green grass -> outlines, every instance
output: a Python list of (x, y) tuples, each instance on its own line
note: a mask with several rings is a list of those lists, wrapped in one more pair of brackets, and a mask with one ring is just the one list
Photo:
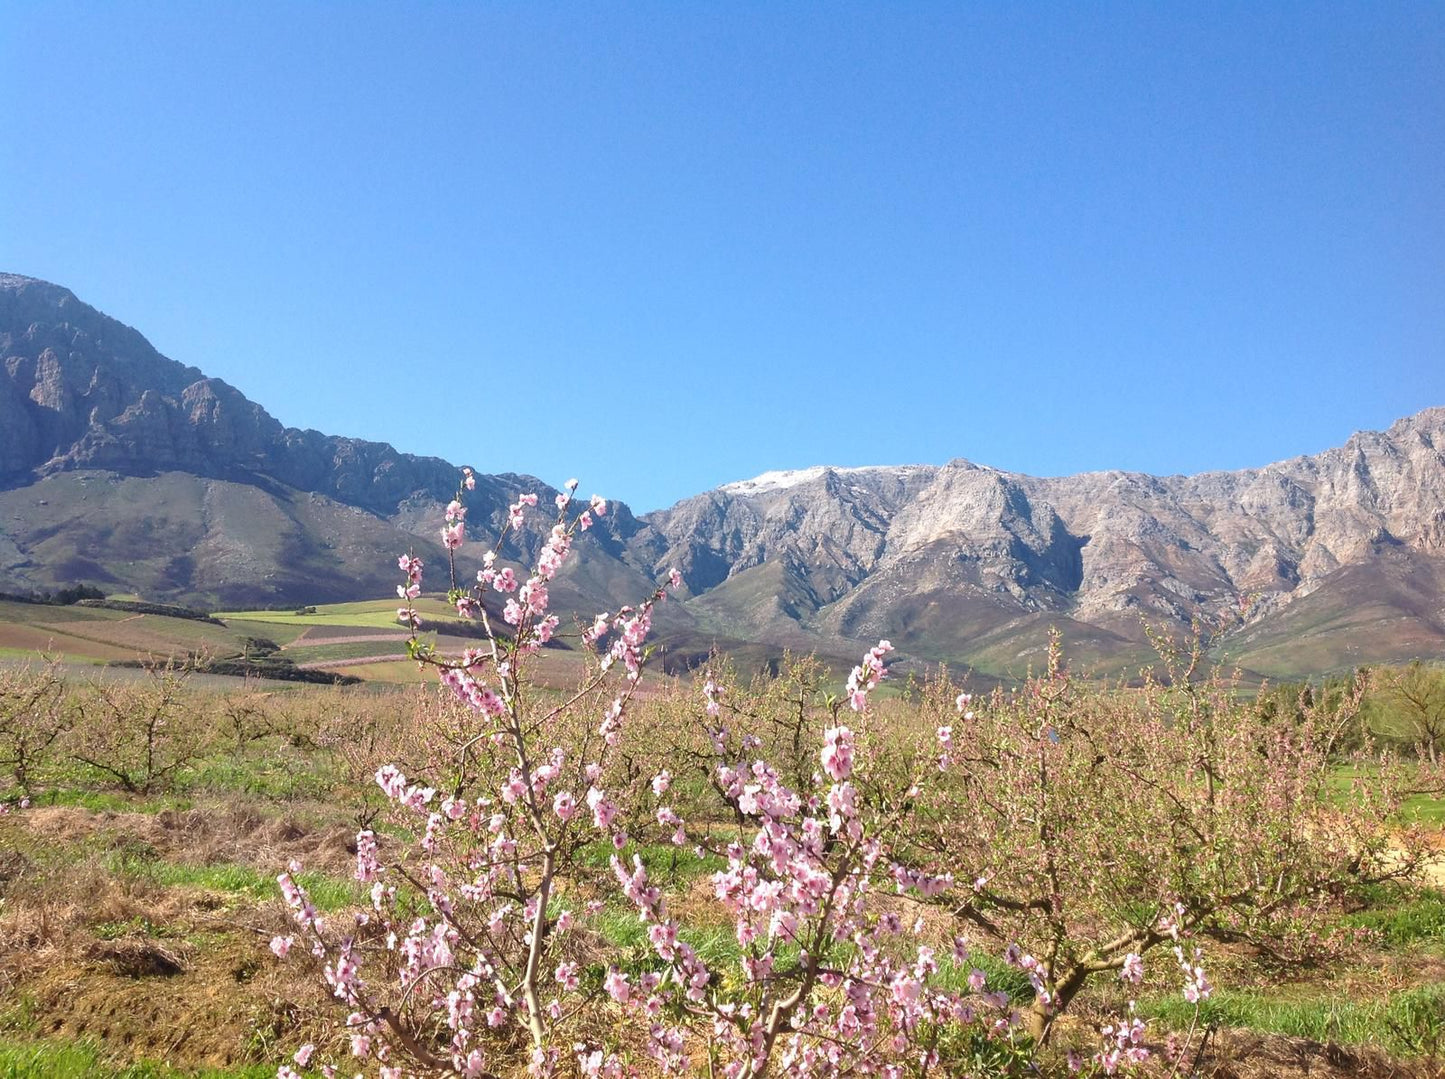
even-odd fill
[[(0, 659), (15, 660), (29, 660), (43, 663), (44, 655), (40, 651), (31, 649), (0, 647)], [(73, 653), (67, 653), (65, 657), (67, 662), (88, 664), (96, 666), (103, 666), (107, 661), (96, 657)]]
[[(1394, 1053), (1417, 1054), (1445, 1048), (1445, 986), (1432, 985), (1407, 990), (1382, 999), (1361, 1001), (1336, 998), (1284, 999), (1254, 992), (1234, 992), (1218, 989), (1199, 1007), (1200, 1024), (1243, 1028), (1337, 1044), (1376, 1045)], [(1141, 1003), (1141, 1013), (1178, 1029), (1187, 1028), (1194, 1019), (1195, 1009), (1177, 995)]]
[(435, 675), (423, 675), (419, 673), (416, 662), (409, 660), (397, 660), (365, 664), (349, 665), (340, 673), (366, 680), (370, 682), (404, 686), (414, 685), (423, 678), (428, 677), (434, 679)]
[(365, 641), (336, 644), (304, 644), (287, 647), (285, 657), (298, 665), (377, 656), (394, 656), (404, 659), (407, 655), (407, 645), (405, 640), (390, 640), (379, 638), (373, 641)]
[(968, 978), (974, 968), (982, 970), (986, 977), (986, 992), (1003, 991), (1016, 1005), (1033, 1001), (1034, 992), (1026, 972), (1009, 965), (1001, 955), (982, 951), (970, 951), (967, 964), (956, 964), (951, 956), (938, 956), (938, 983), (951, 990), (966, 993), (971, 991), (968, 985)]
[(71, 806), (83, 808), (97, 813), (116, 812), (129, 812), (153, 814), (169, 810), (184, 811), (193, 808), (194, 801), (187, 795), (171, 792), (148, 795), (131, 795), (119, 790), (98, 790), (88, 786), (80, 787), (61, 786), (44, 790), (32, 797), (35, 806)]
[(611, 856), (616, 855), (630, 868), (634, 854), (640, 857), (649, 875), (666, 883), (671, 879), (686, 880), (725, 869), (727, 864), (724, 858), (710, 854), (698, 855), (690, 848), (681, 848), (668, 844), (642, 845), (631, 843), (619, 854), (609, 841), (597, 841), (582, 848), (579, 852), (580, 863), (610, 874)]
[[(347, 626), (396, 629), (399, 625), (396, 619), (397, 601), (383, 599), (324, 605), (318, 606), (315, 614), (299, 614), (289, 611), (266, 611), (262, 610), (221, 612), (214, 616), (228, 623), (272, 623), (285, 626)], [(442, 600), (422, 598), (416, 602), (416, 608), (422, 616), (431, 619), (456, 621), (454, 608)]]
[[(1407, 821), (1416, 821), (1424, 823), (1445, 823), (1445, 799), (1437, 795), (1424, 793), (1411, 796), (1404, 801), (1400, 811), (1401, 818)], [(1337, 804), (1350, 805), (1352, 784), (1357, 777), (1367, 776), (1374, 771), (1373, 766), (1339, 765), (1332, 770), (1327, 780), (1329, 788)], [(1407, 763), (1404, 767), (1413, 769), (1413, 765)]]
[[(251, 900), (264, 900), (280, 897), (276, 878), (245, 866), (230, 864), (195, 866), (142, 857), (126, 851), (110, 858), (113, 873), (135, 879), (143, 879), (165, 887), (198, 887)], [(318, 910), (333, 911), (358, 903), (360, 895), (356, 882), (304, 871), (296, 877), (297, 883), (306, 890)]]
[(1407, 820), (1433, 824), (1445, 824), (1445, 798), (1427, 794), (1418, 794), (1407, 799), (1401, 809), (1401, 815)]
[(25, 1042), (0, 1040), (0, 1079), (183, 1079), (275, 1079), (276, 1065), (253, 1065), (227, 1069), (182, 1070), (160, 1063), (119, 1064), (110, 1059), (96, 1043), (88, 1041), (47, 1041)]
[(308, 756), (278, 748), (261, 758), (222, 756), (213, 758), (197, 766), (186, 778), (185, 789), (259, 796), (270, 801), (302, 799), (325, 800), (333, 794), (337, 781), (323, 754), (315, 753)]
[(107, 609), (75, 606), (60, 606), (44, 604), (27, 604), (0, 600), (0, 622), (10, 622), (28, 625), (35, 624), (51, 624), (69, 622), (117, 622), (129, 617), (125, 612)]
[(1398, 947), (1421, 941), (1445, 941), (1445, 893), (1433, 889), (1403, 894), (1397, 889), (1379, 889), (1381, 894), (1370, 896), (1371, 902), (1369, 908), (1344, 917), (1341, 924), (1351, 927), (1370, 929), (1379, 933), (1387, 945)]

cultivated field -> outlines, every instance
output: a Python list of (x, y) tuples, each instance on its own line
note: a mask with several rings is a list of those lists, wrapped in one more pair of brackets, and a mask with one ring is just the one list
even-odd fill
[[(190, 663), (204, 669), (208, 664), (255, 655), (255, 641), (275, 644), (274, 661), (315, 672), (330, 672), (365, 681), (396, 685), (415, 685), (419, 677), (417, 665), (407, 659), (408, 632), (396, 621), (396, 600), (361, 601), (304, 608), (305, 612), (264, 610), (221, 612), (209, 616), (218, 624), (195, 619), (79, 605), (57, 606), (0, 600), (0, 664), (27, 663), (48, 655), (85, 668), (120, 663)], [(474, 637), (450, 634), (447, 628), (462, 625), (444, 599), (420, 598), (416, 607), (426, 622), (422, 639), (444, 652), (457, 653), (480, 642)], [(536, 671), (544, 682), (574, 683), (581, 669), (581, 658), (560, 642), (548, 648)], [(264, 681), (275, 676), (263, 663), (250, 673)]]
[[(1146, 1075), (1437, 1075), (1445, 1047), (1445, 900), (1438, 862), (1444, 802), (1427, 763), (1363, 753), (1369, 733), (1354, 704), (1330, 701), (1329, 771), (1318, 786), (1277, 771), (1289, 753), (1303, 769), (1326, 706), (1235, 700), (1225, 688), (1099, 690), (1048, 680), (955, 709), (952, 689), (901, 684), (852, 719), (862, 820), (883, 831), (909, 775), (938, 774), (940, 744), (965, 779), (911, 796), (907, 830), (888, 833), (893, 858), (960, 876), (938, 903), (881, 890), (858, 911), (883, 939), (935, 950), (939, 991), (969, 993), (968, 972), (981, 972), (1002, 1016), (1019, 1016), (1004, 1035), (942, 1032), (943, 1059), (930, 1074), (1067, 1074), (1071, 1048), (1094, 1070), (1100, 1028), (1129, 1013), (1145, 1020)], [(289, 865), (332, 934), (368, 905), (369, 884), (357, 881), (359, 830), (375, 837), (382, 863), (416, 871), (422, 817), (385, 797), (373, 777), (382, 765), (485, 794), (506, 785), (508, 757), (458, 767), (458, 746), (485, 725), (406, 661), (350, 662), (395, 637), (372, 604), (322, 614), (229, 613), (223, 630), (198, 622), (194, 640), (269, 635), (309, 662), (340, 663), (377, 681), (344, 687), (188, 680), (162, 671), (90, 686), (78, 667), (8, 667), (0, 716), (0, 971), (0, 1076), (272, 1075), (302, 1044), (357, 1068), (339, 1010), (312, 956), (275, 883)], [(566, 1043), (605, 1047), (649, 1075), (659, 1067), (607, 980), (667, 969), (607, 863), (620, 842), (626, 867), (637, 854), (720, 994), (762, 993), (738, 973), (755, 954), (713, 882), (729, 869), (728, 843), (756, 841), (756, 808), (712, 787), (712, 755), (719, 743), (776, 761), (781, 778), (803, 790), (829, 788), (817, 774), (819, 733), (838, 722), (841, 687), (821, 665), (791, 661), (777, 678), (739, 676), (719, 660), (709, 684), (652, 680), (627, 706), (623, 755), (606, 756), (596, 781), (616, 802), (619, 823), (596, 830), (586, 809), (561, 844), (570, 862), (552, 894), (577, 920), (548, 966), (576, 964), (575, 1000), (563, 1019)], [(1141, 944), (1143, 976), (1132, 986), (1112, 967), (1088, 978), (1048, 1021), (1049, 1044), (1040, 1050), (1027, 1032), (1038, 989), (986, 925), (1036, 951), (1055, 931), (1068, 936), (1055, 970), (1107, 928), (1142, 917), (1154, 897), (1129, 891), (1148, 878), (1189, 902), (1184, 938), (1200, 946), (1212, 991), (1200, 1002), (1185, 1001), (1168, 943)], [(1206, 820), (1201, 772), (1170, 771), (1168, 739), (1192, 708), (1206, 708), (1220, 749), (1220, 791), (1234, 790), (1224, 764), (1261, 790), (1293, 791), (1294, 808), (1240, 790), (1236, 820), (1187, 852), (1159, 826)], [(1267, 845), (1283, 902), (1229, 906), (1218, 889), (1238, 886), (1233, 865), (1193, 870), (1228, 852), (1241, 863)], [(1070, 852), (1060, 891), (1069, 913), (1056, 922), (1007, 906), (1038, 887), (1037, 850)], [(529, 705), (540, 717), (568, 698), (561, 688), (584, 674), (576, 652), (553, 662), (546, 649)], [(45, 623), (114, 649), (135, 619), (100, 611)], [(527, 1057), (525, 1030), (478, 1032), (496, 1074), (521, 1074)], [(558, 744), (586, 744), (611, 695), (588, 694), (580, 727), (544, 723)], [(1002, 763), (1010, 751), (1046, 754), (1053, 780), (1042, 788)], [(1059, 816), (1054, 838), (1029, 813), (995, 812), (1013, 788)], [(967, 774), (994, 751), (995, 793), (977, 802)], [(673, 847), (657, 820), (664, 802), (687, 820), (688, 842)], [(707, 1041), (679, 1021), (692, 1069), (706, 1071)], [(406, 918), (423, 913), (425, 900), (397, 876)], [(445, 853), (474, 859), (475, 842), (453, 835)], [(1043, 709), (1054, 732), (1040, 744), (1027, 735)], [(654, 796), (648, 779), (668, 770), (669, 797)], [(271, 943), (288, 936), (298, 942), (283, 963)], [(843, 938), (831, 945), (840, 964), (857, 948)], [(1297, 742), (1271, 740), (1279, 730), (1306, 731)], [(1113, 868), (1084, 864), (1113, 849)], [(778, 967), (800, 962), (785, 946)]]

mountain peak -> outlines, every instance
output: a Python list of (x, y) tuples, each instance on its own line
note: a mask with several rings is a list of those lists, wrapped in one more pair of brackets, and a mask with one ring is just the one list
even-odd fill
[(717, 490), (724, 493), (741, 496), (753, 496), (788, 489), (820, 480), (830, 473), (840, 476), (855, 476), (873, 474), (892, 474), (901, 476), (932, 470), (932, 466), (920, 465), (843, 467), (823, 465), (818, 465), (801, 469), (768, 471), (750, 479), (735, 481), (721, 485)]

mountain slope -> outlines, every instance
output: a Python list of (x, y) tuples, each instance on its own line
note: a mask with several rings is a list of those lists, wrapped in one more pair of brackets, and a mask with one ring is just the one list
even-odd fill
[[(1037, 648), (1042, 624), (1061, 624), (1086, 657), (1104, 666), (1128, 665), (1145, 657), (1143, 619), (1183, 628), (1195, 620), (1230, 630), (1220, 644), (1229, 657), (1268, 673), (1292, 675), (1371, 659), (1445, 653), (1445, 611), (1435, 582), (1445, 577), (1445, 409), (1434, 408), (1399, 421), (1387, 431), (1358, 433), (1341, 448), (1252, 470), (1166, 477), (1112, 471), (1059, 478), (1029, 477), (958, 461), (942, 466), (800, 470), (729, 484), (645, 518), (664, 539), (653, 548), (682, 569), (697, 610), (735, 632), (752, 618), (776, 636), (812, 633), (819, 639), (861, 641), (884, 635), (918, 656), (967, 660), (995, 673), (1017, 672)], [(1325, 623), (1305, 612), (1355, 608), (1369, 595), (1374, 613), (1316, 640)], [(767, 566), (775, 567), (777, 604), (764, 611), (754, 588), (741, 587)]]
[[(402, 454), (389, 445), (287, 428), (227, 384), (160, 355), (139, 333), (79, 301), (68, 289), (30, 278), (0, 273), (0, 590), (37, 591), (82, 582), (168, 600), (217, 605), (312, 603), (388, 594), (396, 582), (395, 556), (412, 548), (433, 566), (430, 585), (444, 588), (445, 553), (437, 541), (444, 506), (458, 488), (459, 468), (442, 460)], [(557, 590), (581, 610), (614, 608), (653, 587), (617, 556), (623, 541), (642, 527), (621, 504), (582, 541), (588, 569), (573, 568)], [(529, 476), (479, 474), (468, 504), (475, 539), (494, 538), (518, 493), (535, 491), (548, 501), (556, 492)], [(534, 556), (547, 527), (540, 514), (518, 538), (526, 557)], [(463, 567), (474, 572), (481, 546)]]

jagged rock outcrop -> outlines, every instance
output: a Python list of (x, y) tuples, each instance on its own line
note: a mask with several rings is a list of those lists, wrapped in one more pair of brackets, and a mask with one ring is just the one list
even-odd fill
[(420, 493), (444, 501), (456, 487), (457, 469), (444, 460), (401, 454), (388, 445), (288, 429), (225, 382), (161, 356), (139, 333), (77, 300), (68, 290), (42, 281), (8, 274), (0, 276), (0, 479), (15, 483), (68, 470), (99, 469), (138, 475), (173, 470), (243, 482), (255, 475), (380, 513), (392, 513), (399, 502)]
[[(162, 598), (204, 603), (309, 602), (383, 594), (395, 583), (395, 555), (411, 547), (439, 566), (447, 561), (436, 541), (444, 505), (458, 488), (459, 469), (446, 461), (401, 453), (389, 445), (285, 427), (232, 386), (159, 354), (138, 332), (88, 306), (63, 287), (17, 275), (0, 274), (0, 590), (47, 589), (79, 580)], [(469, 502), (474, 536), (496, 535), (510, 503), (523, 491), (537, 491), (548, 501), (556, 492), (529, 476), (479, 474)], [(650, 584), (619, 562), (610, 573), (580, 574), (576, 583), (559, 582), (559, 592), (582, 606), (605, 607), (646, 592)], [(617, 561), (624, 542), (642, 527), (620, 504), (581, 544), (598, 559)], [(548, 525), (540, 514), (516, 540), (522, 557), (534, 557)]]
[[(941, 655), (968, 654), (969, 642), (1015, 622), (1032, 632), (1041, 614), (1100, 630), (1111, 640), (1138, 643), (1143, 618), (1184, 626), (1196, 618), (1217, 626), (1247, 625), (1279, 614), (1289, 603), (1330, 585), (1346, 567), (1367, 572), (1388, 553), (1395, 561), (1445, 556), (1445, 410), (1436, 407), (1400, 421), (1385, 432), (1360, 432), (1340, 448), (1255, 469), (1168, 477), (1110, 471), (1054, 479), (1022, 476), (955, 460), (946, 465), (837, 469), (819, 467), (729, 484), (645, 519), (664, 539), (647, 552), (659, 564), (674, 561), (715, 621), (737, 629), (758, 609), (745, 583), (762, 565), (776, 563), (789, 592), (813, 601), (791, 606), (795, 621), (824, 637), (857, 640), (882, 632), (901, 638), (916, 651)], [(1409, 616), (1445, 643), (1445, 609), (1426, 606)]]

